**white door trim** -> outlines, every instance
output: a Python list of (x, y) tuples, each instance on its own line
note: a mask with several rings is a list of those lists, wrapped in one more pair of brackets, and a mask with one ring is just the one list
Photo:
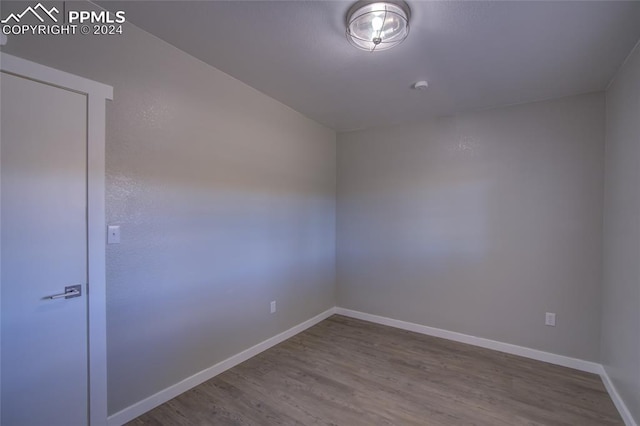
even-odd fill
[(106, 230), (105, 213), (105, 133), (106, 109), (105, 100), (113, 100), (113, 88), (106, 85), (4, 53), (0, 52), (0, 70), (9, 73), (81, 93), (87, 96), (87, 174), (88, 256), (88, 278), (87, 295), (88, 299), (89, 355), (89, 422), (91, 426), (105, 426), (107, 419), (106, 329), (106, 282), (105, 259)]

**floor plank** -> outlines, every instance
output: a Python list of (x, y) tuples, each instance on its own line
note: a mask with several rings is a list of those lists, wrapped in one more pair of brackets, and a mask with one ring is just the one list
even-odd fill
[(159, 425), (410, 425), (564, 425), (624, 425), (599, 376), (534, 360), (336, 315), (227, 371), (130, 422), (128, 426)]

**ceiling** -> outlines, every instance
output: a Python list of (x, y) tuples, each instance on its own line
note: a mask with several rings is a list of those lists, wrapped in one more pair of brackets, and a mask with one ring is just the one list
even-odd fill
[[(339, 131), (387, 125), (473, 110), (541, 100), (605, 89), (640, 37), (640, 1), (612, 2), (449, 1), (445, 2), (407, 1), (412, 11), (409, 37), (399, 46), (387, 51), (371, 53), (355, 49), (345, 38), (345, 15), (352, 3), (340, 1), (183, 1), (99, 2), (104, 8), (125, 11), (128, 21), (319, 122)], [(411, 90), (412, 82), (428, 79), (429, 87), (426, 91)]]

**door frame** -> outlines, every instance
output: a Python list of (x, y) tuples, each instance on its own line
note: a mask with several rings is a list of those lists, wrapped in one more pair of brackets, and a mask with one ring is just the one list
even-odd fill
[(88, 276), (87, 290), (88, 328), (88, 373), (89, 381), (88, 386), (89, 422), (90, 426), (105, 426), (107, 422), (107, 375), (106, 352), (107, 348), (106, 323), (106, 264), (105, 173), (105, 156), (106, 100), (113, 100), (113, 87), (14, 56), (0, 52), (0, 71), (87, 95), (87, 242)]

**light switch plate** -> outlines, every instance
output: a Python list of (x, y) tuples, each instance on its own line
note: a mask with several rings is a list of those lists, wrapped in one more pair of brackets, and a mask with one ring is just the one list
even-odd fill
[(109, 227), (108, 225), (107, 242), (109, 244), (119, 244), (120, 242), (120, 226), (116, 225), (110, 225)]

